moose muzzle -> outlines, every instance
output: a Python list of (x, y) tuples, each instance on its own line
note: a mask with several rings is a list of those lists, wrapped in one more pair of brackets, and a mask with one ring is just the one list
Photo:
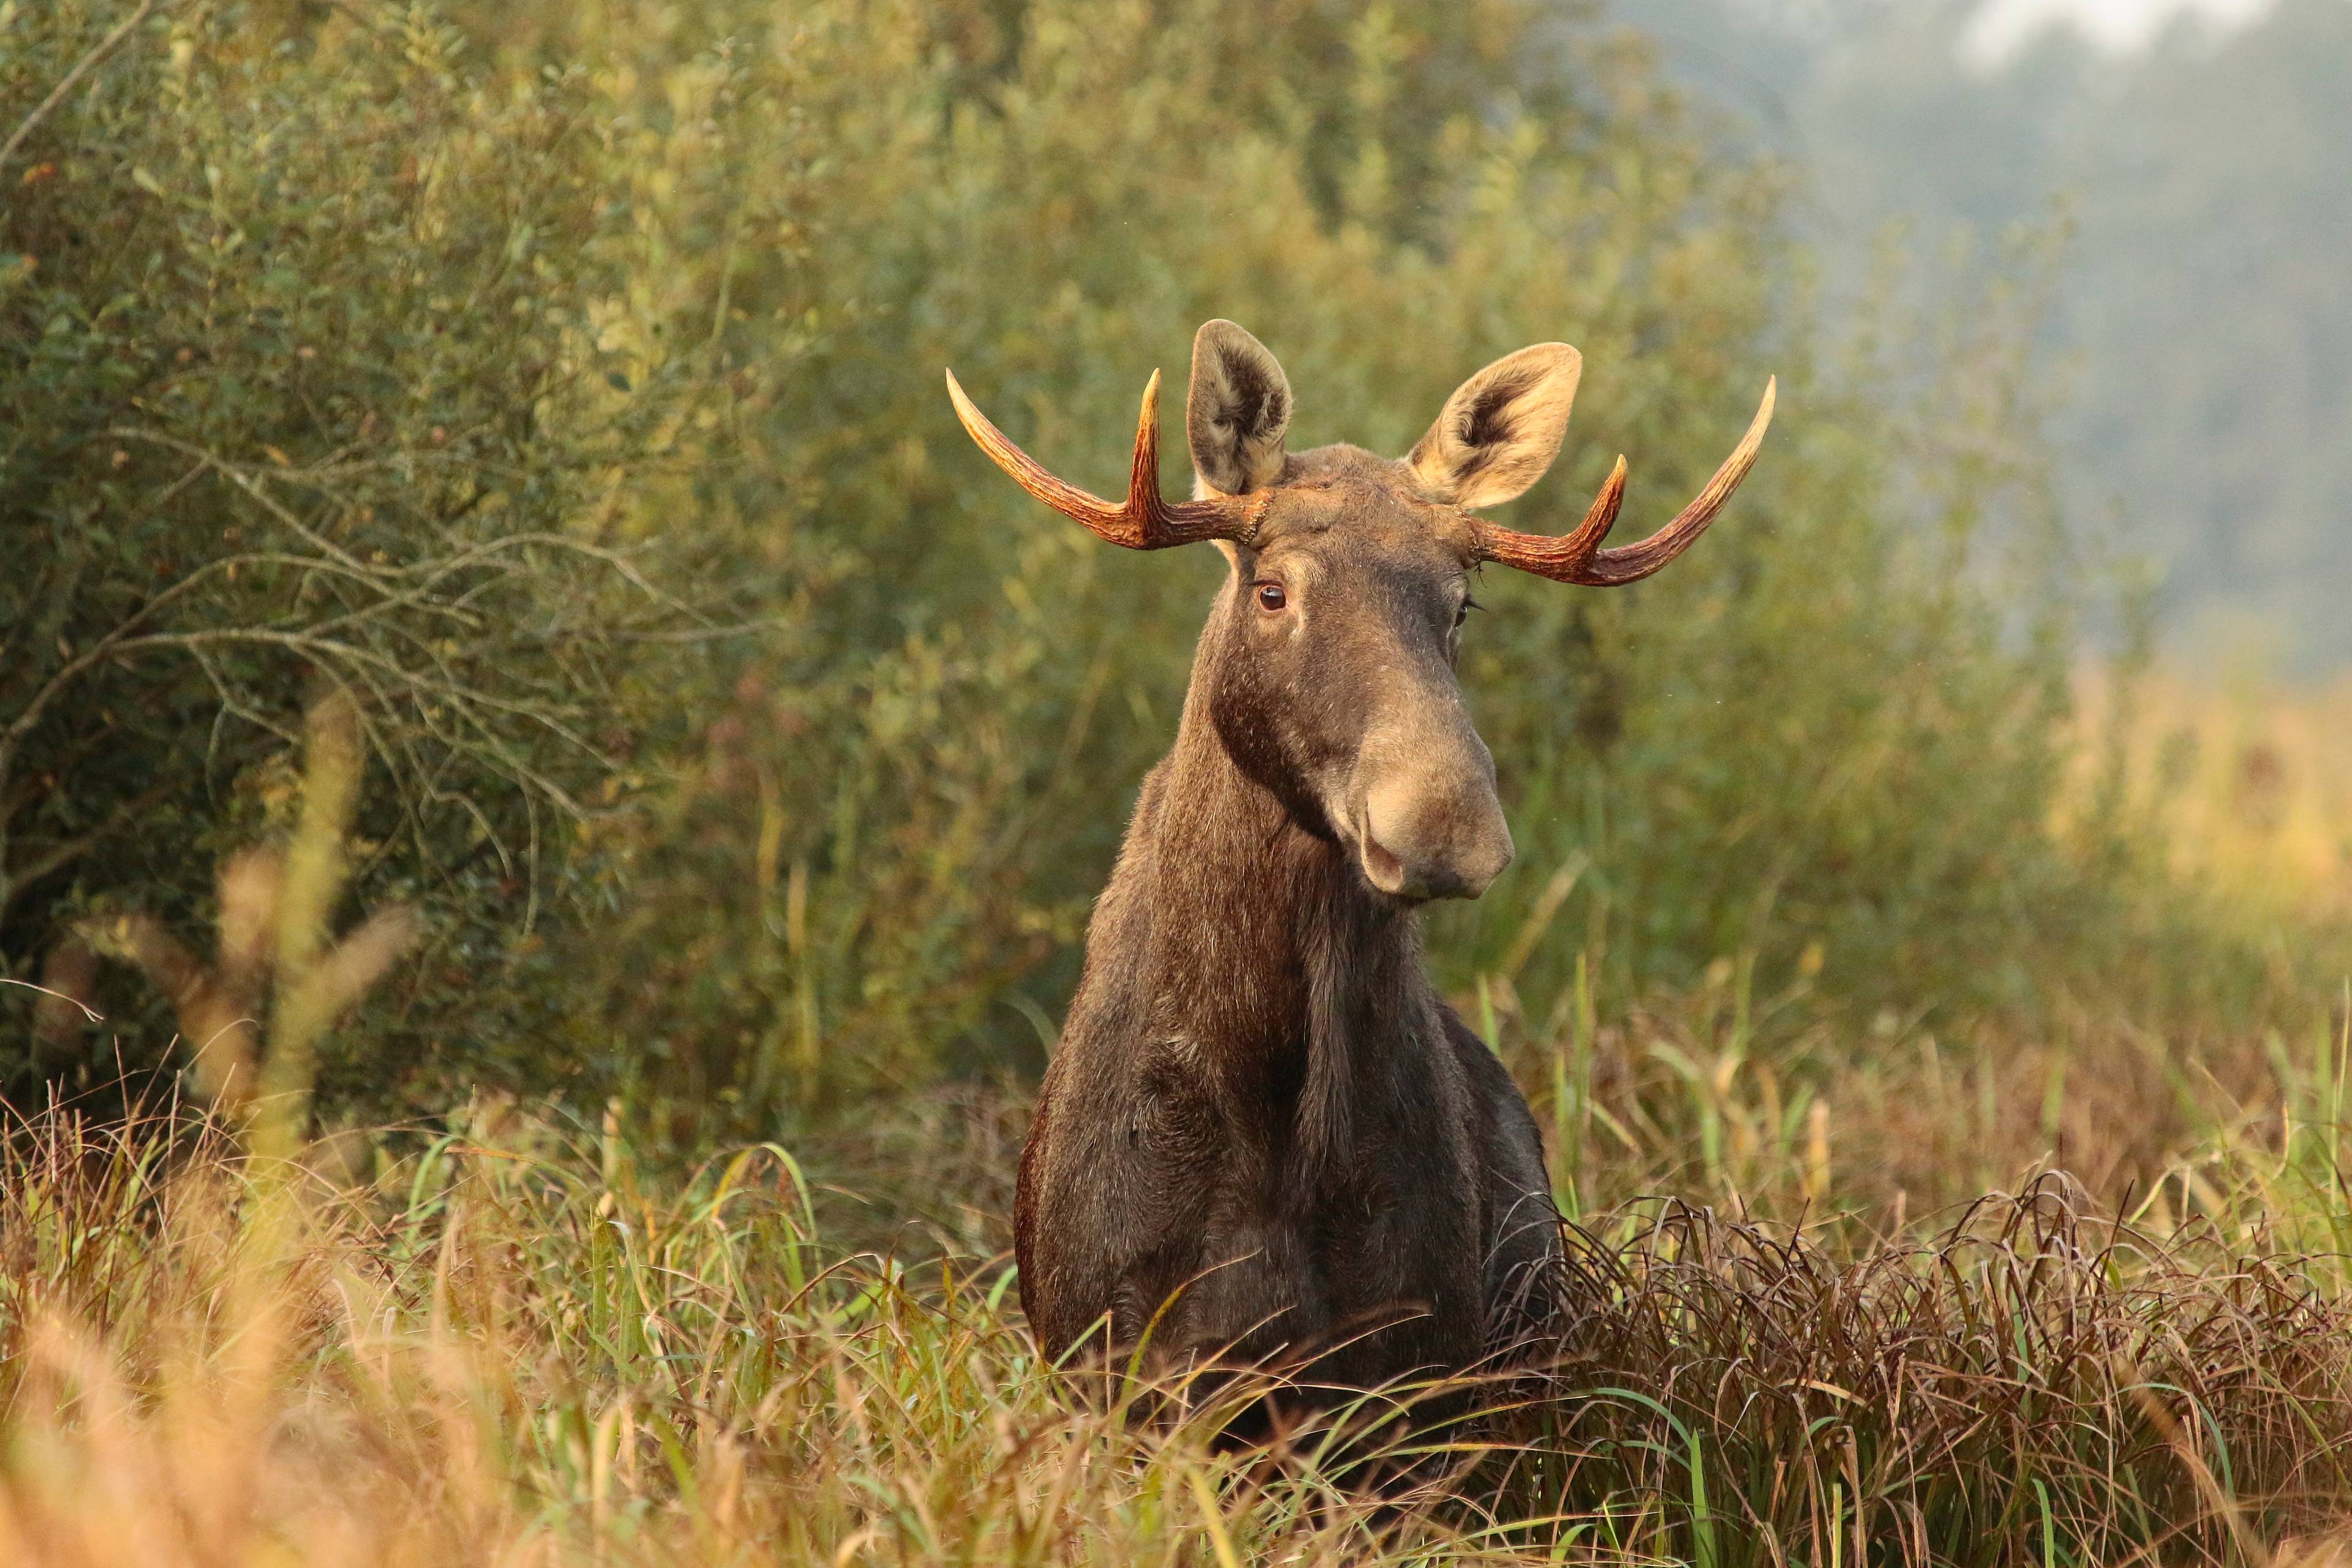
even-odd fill
[(1464, 714), (1458, 695), (1450, 692), (1382, 723), (1368, 735), (1358, 759), (1348, 821), (1364, 876), (1379, 890), (1406, 900), (1479, 897), (1513, 858), (1514, 847), (1496, 793), (1492, 756)]

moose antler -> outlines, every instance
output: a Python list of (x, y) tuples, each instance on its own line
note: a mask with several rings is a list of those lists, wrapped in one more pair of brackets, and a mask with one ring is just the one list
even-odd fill
[(1612, 549), (1600, 548), (1617, 518), (1622, 498), (1627, 467), (1622, 455), (1583, 521), (1569, 534), (1552, 538), (1479, 523), (1480, 552), (1486, 559), (1556, 581), (1598, 586), (1623, 585), (1652, 574), (1680, 554), (1706, 529), (1753, 466), (1772, 415), (1777, 393), (1777, 377), (1769, 379), (1759, 407), (1742, 440), (1697, 496), (1666, 526), (1635, 544)]
[(948, 392), (961, 423), (982, 450), (1033, 496), (1109, 542), (1130, 549), (1153, 550), (1213, 539), (1250, 543), (1264, 515), (1268, 492), (1169, 502), (1160, 494), (1158, 468), (1158, 371), (1153, 372), (1143, 395), (1127, 500), (1115, 505), (1064, 481), (1034, 460), (974, 406), (950, 369), (946, 376)]

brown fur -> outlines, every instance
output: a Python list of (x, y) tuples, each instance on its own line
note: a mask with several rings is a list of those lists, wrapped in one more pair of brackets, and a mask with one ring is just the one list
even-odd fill
[[(1509, 858), (1488, 755), (1468, 722), (1454, 672), (1459, 619), (1478, 547), (1473, 522), (1407, 465), (1344, 445), (1281, 455), (1278, 423), (1195, 419), (1194, 458), (1203, 482), (1255, 469), (1277, 474), (1254, 539), (1223, 546), (1233, 565), (1202, 632), (1173, 750), (1146, 778), (1120, 856), (1092, 921), (1084, 973), (1043, 1089), (1020, 1175), (1015, 1226), (1023, 1301), (1043, 1348), (1056, 1357), (1085, 1342), (1126, 1352), (1150, 1338), (1156, 1357), (1281, 1366), (1320, 1384), (1356, 1388), (1474, 1367), (1540, 1334), (1551, 1317), (1559, 1245), (1536, 1125), (1505, 1069), (1438, 997), (1425, 973), (1415, 902), (1431, 894), (1476, 894)], [(1195, 355), (1194, 397), (1229, 398), (1236, 379), (1221, 355), (1273, 358), (1231, 323), (1211, 323)], [(1510, 419), (1488, 418), (1485, 434), (1509, 440)], [(1261, 601), (1265, 584), (1283, 590), (1279, 610)]]

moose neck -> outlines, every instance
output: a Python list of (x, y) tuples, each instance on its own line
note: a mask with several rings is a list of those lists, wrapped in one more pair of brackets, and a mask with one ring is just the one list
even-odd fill
[(1272, 1134), (1290, 1146), (1291, 1174), (1319, 1173), (1344, 1161), (1349, 1139), (1350, 1104), (1366, 1081), (1381, 1079), (1411, 1031), (1424, 989), (1417, 921), (1410, 909), (1370, 889), (1346, 847), (1300, 816), (1236, 760), (1212, 711), (1226, 596), (1204, 633), (1174, 747), (1168, 759), (1152, 843), (1150, 990), (1157, 1026), (1192, 1044), (1234, 1091), (1266, 1107)]

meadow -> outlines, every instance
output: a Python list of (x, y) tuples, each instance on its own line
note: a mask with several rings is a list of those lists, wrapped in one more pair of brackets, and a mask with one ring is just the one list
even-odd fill
[[(2323, 1563), (2352, 1550), (2352, 1304), (2344, 1100), (2352, 1089), (2352, 798), (2336, 694), (2174, 674), (2129, 551), (2058, 514), (2033, 322), (2055, 256), (2045, 235), (2007, 236), (1927, 307), (1902, 285), (1829, 309), (1777, 218), (1792, 173), (1727, 159), (1626, 33), (1516, 0), (1449, 8), (991, 3), (398, 7), (67, 2), (0, 10), (0, 1560), (10, 1563), (1547, 1561), (1706, 1564)], [(1303, 435), (1402, 449), (1460, 375), (1522, 342), (1571, 338), (1590, 366), (1568, 452), (1511, 521), (1561, 532), (1622, 447), (1643, 513), (1690, 492), (1774, 372), (1783, 414), (1734, 512), (1670, 574), (1619, 595), (1489, 581), (1462, 663), (1520, 852), (1485, 899), (1431, 914), (1437, 979), (1531, 1099), (1570, 1227), (1576, 1323), (1540, 1377), (1500, 1384), (1411, 1497), (1361, 1497), (1362, 1439), (1224, 1452), (1213, 1398), (1177, 1419), (1150, 1380), (1041, 1366), (1019, 1317), (1006, 1233), (1024, 1114), (1135, 784), (1169, 735), (1214, 561), (1118, 558), (1001, 483), (953, 427), (938, 374), (949, 364), (1021, 441), (1099, 486), (1123, 456), (1137, 389), (1213, 314), (1251, 325), (1290, 368)]]
[[(224, 874), (217, 965), (176, 955), (154, 967), (196, 1029), (225, 975), (245, 969), (263, 1026), (214, 1080), (209, 1110), (171, 1100), (99, 1119), (63, 1100), (16, 1123), (0, 1204), (0, 1365), (8, 1419), (0, 1462), (0, 1542), (12, 1563), (1366, 1561), (1883, 1563), (2336, 1562), (2352, 1479), (2352, 1321), (2343, 1121), (2352, 1057), (2340, 1014), (2323, 1009), (2251, 1096), (2148, 1040), (2040, 1059), (2039, 1157), (2003, 1116), (2036, 1053), (1979, 1041), (1980, 1079), (1938, 1058), (1843, 1071), (1807, 1097), (1748, 1054), (1759, 1009), (1737, 974), (1685, 1013), (1599, 1030), (1586, 1015), (1516, 1061), (1548, 1123), (1570, 1236), (1575, 1326), (1541, 1378), (1494, 1384), (1482, 1426), (1439, 1440), (1307, 1434), (1279, 1456), (1223, 1449), (1215, 1432), (1246, 1389), (1191, 1401), (1179, 1417), (1135, 1366), (1091, 1375), (1042, 1365), (1019, 1320), (1004, 1238), (1019, 1096), (970, 1089), (922, 1096), (857, 1136), (726, 1148), (687, 1169), (643, 1158), (615, 1101), (599, 1124), (486, 1093), (427, 1124), (311, 1135), (299, 1062), (406, 937), (396, 910), (330, 938), (358, 770), (349, 715), (314, 720), (300, 821), (282, 858), (244, 857)], [(1442, 1472), (1405, 1497), (1370, 1502), (1350, 1479), (1371, 1458), (1419, 1441), (1442, 1455)], [(2105, 1120), (2083, 1088), (2148, 1078), (2179, 1102)], [(2148, 1175), (2104, 1194), (2051, 1163)], [(2004, 1165), (2014, 1184), (1963, 1203), (1952, 1195)]]

